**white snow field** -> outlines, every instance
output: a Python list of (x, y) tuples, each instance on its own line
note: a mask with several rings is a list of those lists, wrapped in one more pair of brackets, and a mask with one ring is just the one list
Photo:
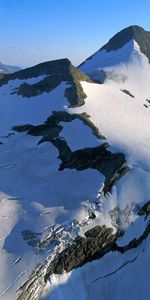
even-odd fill
[[(50, 143), (46, 143), (40, 146), (36, 145), (37, 138), (20, 134), (16, 136), (12, 136), (0, 150), (0, 159), (2, 163), (0, 166), (0, 180), (1, 184), (0, 203), (0, 221), (1, 225), (0, 232), (0, 260), (1, 266), (0, 295), (5, 299), (15, 299), (16, 286), (18, 289), (22, 281), (26, 279), (37, 264), (42, 259), (42, 255), (37, 255), (36, 250), (27, 244), (27, 240), (23, 240), (22, 230), (30, 230), (36, 233), (44, 234), (47, 226), (51, 226), (55, 224), (61, 224), (75, 217), (80, 220), (80, 215), (82, 211), (82, 202), (86, 200), (91, 200), (95, 199), (100, 183), (100, 177), (97, 171), (89, 169), (79, 173), (75, 170), (67, 170), (64, 172), (59, 172), (58, 169), (59, 162), (57, 158), (58, 154), (54, 147)], [(8, 288), (14, 281), (16, 280), (15, 284), (5, 293)], [(83, 218), (84, 216), (84, 207), (83, 209)]]
[[(12, 93), (21, 83), (26, 82), (31, 84), (39, 82), (45, 75), (25, 80), (12, 80), (0, 87), (0, 143), (0, 196), (0, 300), (17, 300), (18, 290), (28, 279), (34, 270), (41, 266), (39, 273), (31, 288), (33, 292), (29, 300), (38, 299), (38, 285), (43, 281), (42, 277), (49, 262), (54, 258), (57, 251), (62, 251), (68, 242), (68, 235), (71, 243), (79, 234), (84, 236), (84, 232), (98, 224), (113, 228), (114, 233), (118, 228), (125, 231), (124, 235), (118, 239), (117, 244), (121, 246), (129, 243), (132, 239), (137, 238), (143, 233), (149, 220), (137, 215), (137, 209), (150, 200), (150, 106), (148, 101), (150, 97), (150, 67), (147, 57), (142, 54), (136, 42), (132, 40), (119, 50), (108, 52), (104, 50), (97, 53), (80, 68), (88, 74), (93, 74), (96, 79), (101, 78), (102, 70), (107, 75), (103, 84), (82, 82), (83, 89), (87, 96), (85, 104), (77, 108), (68, 108), (68, 100), (63, 96), (67, 86), (64, 81), (53, 91), (29, 98), (23, 97)], [(149, 280), (150, 276), (149, 259), (150, 242), (149, 237), (139, 246), (123, 254), (116, 251), (107, 253), (103, 258), (86, 264), (82, 267), (61, 275), (52, 275), (47, 282), (41, 299), (50, 300), (62, 299), (95, 300), (128, 299), (139, 300), (149, 300)], [(12, 130), (12, 126), (29, 124), (38, 125), (46, 121), (53, 111), (66, 111), (70, 113), (87, 113), (94, 124), (106, 138), (112, 152), (120, 152), (125, 154), (129, 170), (112, 189), (112, 193), (105, 196), (101, 192), (105, 180), (104, 176), (97, 171), (89, 168), (85, 170), (67, 169), (59, 171), (60, 160), (58, 150), (49, 142), (38, 144), (42, 136), (32, 136), (23, 131), (19, 133)], [(102, 140), (98, 140), (93, 134), (91, 129), (80, 120), (76, 119), (70, 122), (59, 122), (63, 128), (59, 135), (62, 140), (66, 140), (72, 152), (87, 147), (95, 147), (102, 144)], [(53, 227), (60, 242), (59, 246), (39, 249), (39, 240), (45, 241), (50, 235)], [(96, 212), (96, 218), (89, 223), (88, 214), (89, 208)], [(98, 205), (94, 206), (96, 198)]]
[[(24, 80), (20, 80), (16, 79), (17, 80), (10, 80), (7, 85), (3, 85), (0, 89), (1, 102), (0, 119), (1, 121), (0, 134), (4, 135), (6, 131), (6, 134), (14, 125), (30, 124), (37, 125), (45, 121), (48, 116), (50, 116), (53, 110), (63, 110), (68, 105), (67, 98), (63, 97), (65, 89), (66, 89), (67, 85), (63, 82), (54, 90), (49, 94), (45, 93), (36, 97), (26, 98), (12, 93), (18, 87), (23, 83), (28, 81)], [(39, 82), (39, 77), (31, 79), (33, 83), (37, 82), (37, 78)]]

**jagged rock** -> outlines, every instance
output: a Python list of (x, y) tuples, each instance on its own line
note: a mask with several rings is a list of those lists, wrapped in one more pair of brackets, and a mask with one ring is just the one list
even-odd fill
[(51, 266), (49, 270), (48, 268), (45, 278), (45, 282), (49, 276), (53, 273), (61, 274), (64, 270), (68, 272), (75, 268), (79, 267), (85, 264), (85, 263), (101, 257), (105, 254), (112, 249), (115, 242), (120, 233), (119, 231), (115, 234), (113, 234), (113, 230), (112, 228), (108, 228), (105, 226), (96, 226), (90, 230), (85, 233), (85, 238), (79, 236), (77, 237), (72, 245), (60, 253), (57, 258), (53, 261)]
[(121, 89), (121, 91), (125, 93), (131, 97), (134, 98), (134, 97), (131, 93), (131, 92), (125, 89)]

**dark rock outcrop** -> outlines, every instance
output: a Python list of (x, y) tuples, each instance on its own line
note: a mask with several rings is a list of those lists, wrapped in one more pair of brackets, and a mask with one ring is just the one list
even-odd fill
[(134, 98), (134, 97), (129, 90), (123, 89), (120, 90), (129, 96), (133, 98)]
[(108, 252), (112, 249), (115, 242), (120, 233), (113, 234), (113, 230), (112, 228), (108, 228), (104, 225), (105, 226), (97, 226), (94, 228), (90, 230), (85, 233), (85, 237), (81, 237), (79, 236), (75, 239), (73, 244), (69, 247), (66, 249), (64, 249), (52, 263), (46, 274), (45, 281), (47, 280), (50, 275), (54, 273), (59, 274), (63, 273), (63, 271), (65, 271), (69, 272), (74, 269), (82, 266), (86, 263), (91, 261), (102, 257)]
[[(70, 122), (76, 119), (80, 120), (81, 121), (92, 130), (92, 133), (99, 139), (105, 140), (105, 138), (99, 131), (99, 130), (90, 119), (90, 115), (89, 117), (86, 113), (78, 114), (69, 114), (68, 112), (62, 111), (53, 111), (52, 115), (49, 117), (47, 119), (44, 123), (36, 126), (34, 125), (29, 124), (21, 125), (14, 126), (12, 129), (18, 132), (26, 132), (31, 135), (47, 137), (48, 140), (54, 137), (58, 137), (58, 133), (62, 130), (62, 126), (58, 123), (63, 122)], [(53, 131), (57, 132), (53, 135), (51, 135), (52, 130)]]

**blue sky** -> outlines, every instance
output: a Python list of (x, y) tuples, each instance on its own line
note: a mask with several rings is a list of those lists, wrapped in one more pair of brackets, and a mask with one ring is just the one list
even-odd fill
[(25, 66), (29, 66), (43, 61), (67, 57), (76, 65), (80, 63), (87, 57), (97, 50), (113, 35), (120, 30), (130, 25), (136, 24), (141, 26), (150, 31), (150, 19), (149, 15), (150, 9), (150, 1), (132, 0), (117, 0), (57, 0), (0, 0), (0, 28), (1, 32), (0, 61), (4, 63)]

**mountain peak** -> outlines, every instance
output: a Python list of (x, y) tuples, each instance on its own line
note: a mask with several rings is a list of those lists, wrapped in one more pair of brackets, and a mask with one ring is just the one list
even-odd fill
[(145, 55), (146, 55), (150, 62), (150, 31), (147, 31), (143, 28), (137, 25), (132, 25), (122, 30), (113, 36), (108, 42), (108, 43), (103, 46), (100, 50), (106, 50), (107, 52), (116, 50), (123, 47), (126, 44), (131, 40), (133, 39), (136, 41), (140, 48), (141, 52)]
[(116, 50), (123, 47), (126, 44), (132, 39), (136, 39), (134, 40), (139, 44), (140, 48), (142, 47), (142, 43), (146, 44), (145, 43), (148, 37), (149, 43), (150, 45), (150, 32), (146, 31), (141, 27), (137, 25), (132, 25), (122, 30), (113, 36), (108, 42), (108, 43), (103, 46), (100, 50), (104, 50), (104, 48), (107, 52), (111, 51)]
[[(104, 69), (110, 67), (114, 70), (114, 66), (129, 62), (131, 63), (131, 58), (134, 57), (137, 63), (137, 67), (139, 64), (139, 56), (141, 60), (144, 54), (148, 59), (150, 64), (150, 31), (147, 31), (141, 27), (137, 25), (131, 25), (117, 33), (102, 47), (96, 52), (88, 58), (81, 64), (80, 64), (79, 68), (94, 80), (102, 82), (107, 78), (106, 73)], [(121, 78), (122, 78), (122, 73), (120, 74)], [(135, 53), (138, 54), (140, 55), (135, 55)], [(124, 76), (123, 79), (124, 81)]]

